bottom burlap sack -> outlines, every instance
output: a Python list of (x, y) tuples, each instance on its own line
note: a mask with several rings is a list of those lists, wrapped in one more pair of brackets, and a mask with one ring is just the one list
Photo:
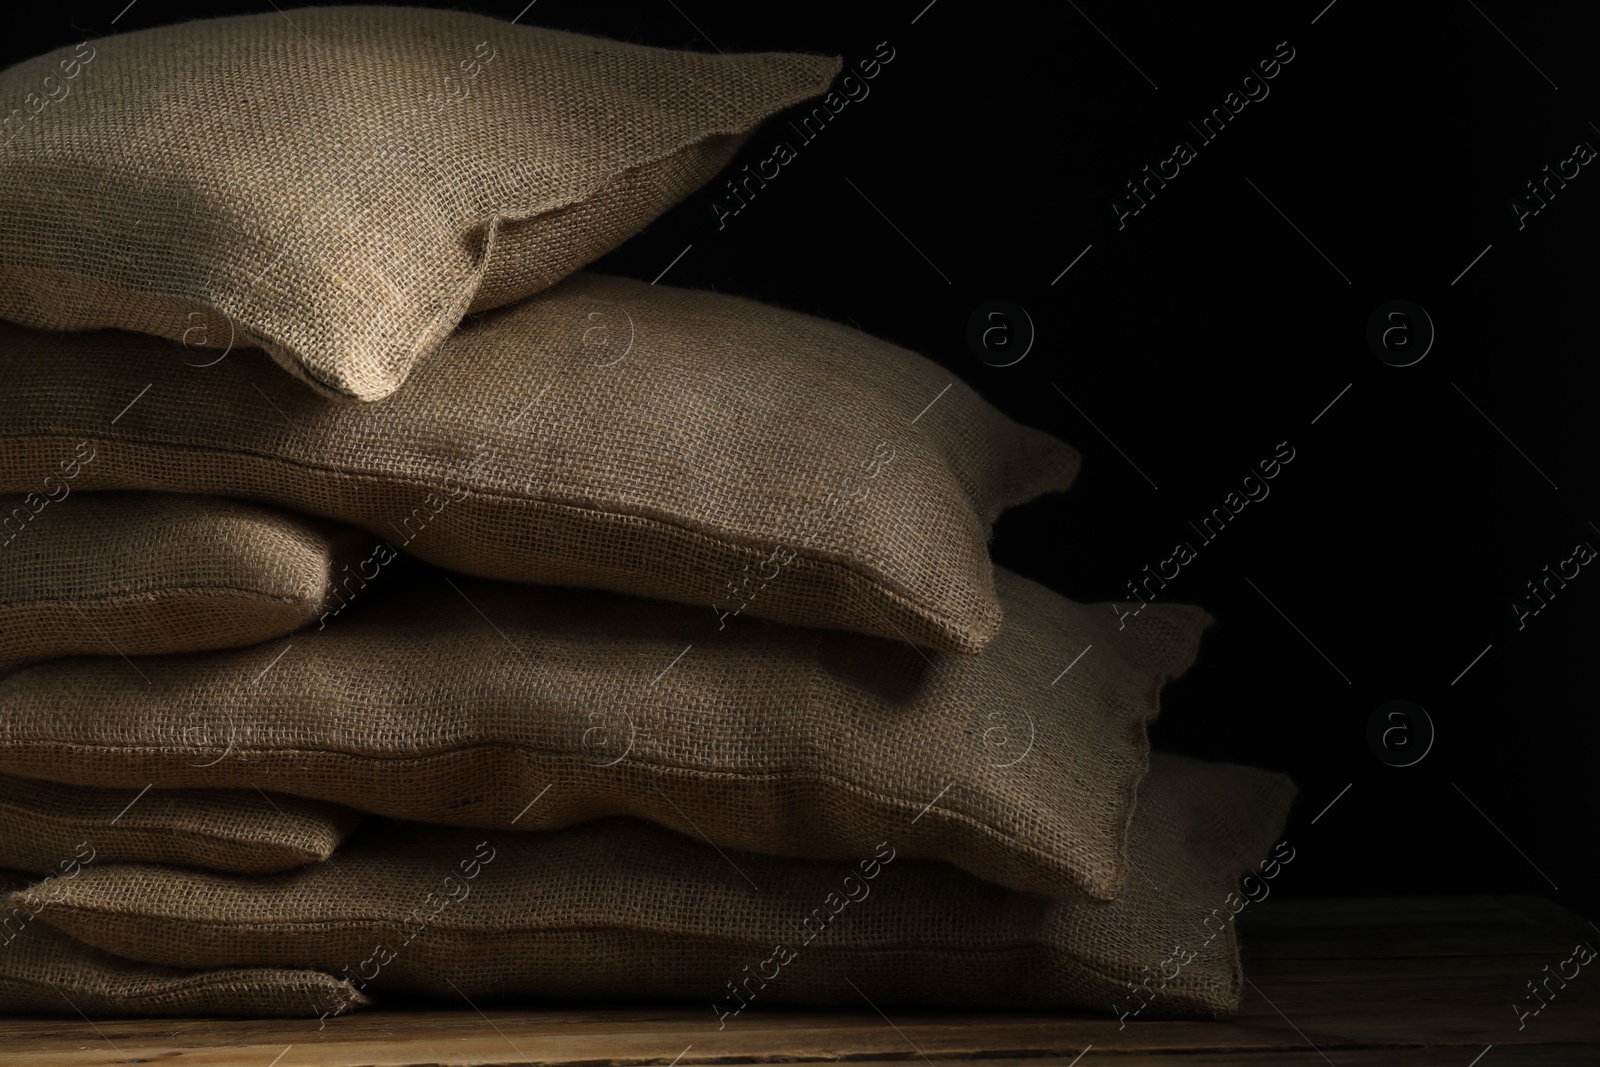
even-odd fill
[(1237, 1008), (1242, 981), (1233, 931), (1224, 921), (1241, 875), (1266, 854), (1282, 827), (1294, 787), (1279, 774), (1158, 755), (1138, 797), (1129, 848), (1134, 873), (1120, 897), (1108, 903), (1054, 901), (998, 888), (946, 864), (898, 857), (892, 829), (873, 853), (850, 865), (723, 851), (652, 824), (616, 818), (556, 832), (465, 831), (397, 823), (353, 839), (337, 861), (268, 877), (220, 876), (147, 864), (89, 869), (65, 885), (46, 883), (13, 896), (13, 906), (34, 907), (56, 891), (40, 918), (101, 949), (152, 962), (203, 968), (229, 966), (307, 967), (342, 975), (358, 987), (481, 998), (510, 995), (572, 998), (681, 997), (702, 1000), (720, 1026), (730, 1025), (750, 1002), (904, 1005), (1126, 1011), (1136, 985), (1151, 1017), (1160, 1014), (1216, 1014)]
[[(83, 1016), (231, 1016), (276, 1017), (321, 1013), (325, 1003), (357, 1008), (370, 1001), (347, 981), (319, 972), (301, 969), (233, 968), (196, 972), (126, 960), (81, 943), (40, 921), (34, 914), (14, 906), (8, 909), (0, 926), (0, 1015), (37, 1014)], [(9, 890), (27, 884), (25, 876), (0, 870), (0, 885)]]
[(50, 875), (70, 874), (88, 863), (153, 862), (248, 874), (280, 871), (328, 858), (364, 817), (360, 813), (337, 805), (251, 789), (221, 790), (99, 789), (0, 775), (0, 867)]

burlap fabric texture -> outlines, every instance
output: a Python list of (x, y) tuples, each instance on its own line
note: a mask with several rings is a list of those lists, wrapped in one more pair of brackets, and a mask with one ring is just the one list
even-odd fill
[[(1279, 774), (1158, 755), (1141, 790), (1129, 849), (1141, 875), (1112, 903), (1055, 902), (990, 886), (948, 865), (910, 860), (897, 849), (900, 826), (852, 863), (821, 863), (726, 852), (644, 822), (612, 819), (560, 833), (485, 832), (400, 825), (388, 832), (358, 837), (341, 855), (337, 871), (324, 863), (273, 877), (222, 876), (149, 864), (90, 868), (62, 886), (40, 918), (95, 946), (137, 959), (183, 966), (313, 967), (373, 988), (459, 996), (684, 997), (705, 1002), (708, 1021), (730, 1027), (751, 1002), (903, 1005), (989, 1008), (1126, 1010), (1132, 985), (1146, 998), (1143, 1016), (1226, 1013), (1238, 1006), (1241, 978), (1233, 928), (1222, 921), (1242, 873), (1266, 855), (1282, 826), (1293, 787)], [(51, 883), (12, 896), (13, 906), (30, 907)]]
[(182, 340), (196, 365), (243, 346), (262, 346), (286, 369), (330, 395), (369, 401), (389, 396), (470, 311), (501, 305), (543, 289), (615, 247), (718, 172), (763, 118), (825, 91), (840, 67), (839, 59), (780, 53), (729, 56), (673, 51), (542, 29), (459, 11), (372, 7), (316, 7), (182, 23), (95, 39), (19, 63), (0, 75), (0, 97), (27, 103), (6, 120), (0, 177), (0, 316), (34, 327), (70, 331), (112, 326)]
[(31, 491), (85, 440), (97, 455), (74, 483), (85, 489), (153, 489), (251, 498), (363, 526), (407, 552), (459, 572), (523, 582), (592, 587), (692, 604), (704, 615), (697, 634), (748, 623), (751, 615), (802, 625), (850, 629), (948, 650), (977, 651), (1000, 625), (987, 540), (1002, 509), (1068, 486), (1078, 469), (1078, 453), (1052, 437), (1014, 424), (935, 363), (852, 328), (722, 295), (581, 274), (536, 297), (470, 321), (386, 403), (332, 405), (247, 352), (216, 368), (194, 368), (166, 341), (124, 333), (63, 334), (0, 326), (0, 375), (9, 393), (0, 415), (0, 490)]
[(362, 819), (358, 812), (327, 803), (252, 789), (206, 790), (111, 789), (54, 783), (0, 774), (0, 867), (42, 874), (59, 874), (92, 863), (155, 862), (228, 872), (269, 873), (327, 859)]
[(364, 572), (376, 576), (375, 539), (359, 529), (235, 500), (156, 493), (84, 493), (73, 491), (99, 458), (88, 444), (65, 450), (77, 472), (71, 479), (60, 469), (42, 479), (38, 492), (0, 498), (0, 675), (27, 663), (82, 653), (135, 656), (251, 645), (318, 623), (323, 615), (343, 607)]
[[(80, 943), (43, 922), (29, 908), (48, 908), (51, 894), (42, 890), (29, 907), (9, 906), (0, 925), (0, 1014), (38, 1014), (98, 1017), (109, 1016), (184, 1016), (315, 1017), (326, 1003), (348, 1009), (365, 1005), (369, 1000), (346, 980), (310, 970), (228, 967), (203, 972), (130, 961)], [(16, 872), (0, 871), (0, 888), (8, 890), (24, 887), (28, 880)]]
[(315, 636), (234, 651), (151, 658), (138, 678), (117, 658), (58, 661), (22, 670), (0, 683), (0, 771), (86, 784), (168, 788), (260, 787), (418, 821), (490, 828), (553, 829), (614, 814), (637, 815), (730, 848), (783, 855), (849, 860), (892, 834), (901, 855), (945, 860), (995, 882), (1028, 891), (1106, 899), (1125, 886), (1125, 835), (1162, 684), (1189, 666), (1209, 616), (1191, 606), (1152, 604), (1124, 630), (1110, 604), (1080, 605), (1006, 571), (997, 574), (1008, 621), (983, 656), (926, 653), (900, 642), (767, 624), (731, 627), (715, 640), (690, 643), (700, 611), (663, 602), (439, 576), (345, 617)]

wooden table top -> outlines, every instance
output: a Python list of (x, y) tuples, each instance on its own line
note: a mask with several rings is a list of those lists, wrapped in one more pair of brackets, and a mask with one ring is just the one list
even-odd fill
[(1022, 1015), (860, 1010), (750, 1009), (720, 1032), (704, 1006), (642, 1005), (548, 1009), (369, 1010), (333, 1020), (319, 1032), (316, 1020), (109, 1020), (0, 1018), (0, 1063), (36, 1065), (158, 1063), (177, 1067), (347, 1065), (484, 1067), (503, 1064), (602, 1065), (706, 1065), (867, 1061), (875, 1067), (928, 1067), (939, 1062), (1071, 1065), (1075, 1067), (1211, 1067), (1216, 1064), (1497, 1067), (1600, 1064), (1600, 972), (1600, 965), (1583, 967), (1534, 1014), (1520, 1018), (1513, 1006), (1537, 1007), (1526, 986), (1555, 972), (1581, 941), (1600, 948), (1600, 927), (1545, 900), (1528, 896), (1281, 901), (1240, 918), (1246, 952), (1244, 1008), (1238, 1016), (1220, 1021), (1128, 1021), (1124, 1028), (1110, 1015)]

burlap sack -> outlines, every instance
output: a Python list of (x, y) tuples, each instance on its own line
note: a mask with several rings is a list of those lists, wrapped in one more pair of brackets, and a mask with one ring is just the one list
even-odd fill
[[(0, 1015), (31, 1014), (68, 1015), (74, 1018), (104, 1016), (187, 1016), (314, 1017), (326, 1011), (363, 1006), (370, 1002), (350, 981), (303, 969), (229, 968), (205, 971), (190, 971), (130, 961), (80, 943), (37, 919), (37, 914), (16, 905), (8, 907), (0, 924)], [(26, 877), (0, 870), (0, 888), (11, 890), (27, 885)], [(41, 891), (35, 905), (44, 907), (51, 891)], [(68, 885), (66, 878), (51, 885)]]
[[(358, 839), (341, 855), (338, 871), (321, 864), (270, 879), (215, 875), (141, 864), (90, 870), (64, 885), (41, 918), (96, 946), (134, 958), (184, 966), (310, 967), (343, 975), (359, 985), (450, 996), (675, 997), (702, 999), (723, 1025), (735, 1025), (742, 1004), (780, 1001), (864, 1006), (863, 1002), (982, 1008), (1127, 1010), (1130, 982), (1148, 991), (1146, 1016), (1229, 1012), (1238, 1006), (1241, 978), (1233, 928), (1222, 921), (1242, 873), (1263, 857), (1281, 829), (1293, 789), (1286, 777), (1252, 769), (1157, 755), (1139, 797), (1129, 849), (1140, 876), (1112, 903), (1054, 902), (993, 887), (947, 865), (906, 859), (897, 845), (908, 824), (885, 828), (882, 842), (847, 866), (724, 852), (646, 823), (615, 819), (558, 834), (445, 830), (406, 825)], [(48, 884), (13, 896), (13, 904), (30, 907)], [(1160, 968), (1164, 987), (1143, 984)]]
[(309, 625), (345, 604), (366, 571), (375, 572), (372, 537), (360, 530), (233, 500), (151, 493), (73, 493), (98, 458), (89, 446), (74, 454), (75, 479), (60, 471), (42, 481), (38, 493), (0, 497), (0, 675), (26, 663), (81, 653), (131, 656), (243, 646), (269, 640)]
[(0, 774), (0, 867), (54, 875), (92, 863), (157, 862), (230, 872), (269, 873), (327, 859), (360, 821), (359, 812), (317, 801), (254, 790), (119, 790), (65, 785)]
[(1077, 471), (1078, 453), (1043, 433), (1019, 427), (934, 363), (850, 328), (728, 296), (580, 275), (533, 299), (470, 322), (387, 403), (330, 406), (247, 352), (225, 367), (197, 370), (164, 342), (128, 334), (67, 335), (0, 327), (0, 375), (10, 394), (0, 413), (0, 490), (29, 490), (82, 440), (98, 451), (78, 480), (84, 488), (142, 488), (244, 496), (362, 525), (406, 551), (456, 571), (516, 581), (593, 587), (693, 604), (704, 614), (690, 641), (759, 616), (796, 624), (845, 628), (952, 650), (978, 650), (999, 625), (986, 539), (1003, 508), (1067, 486)]
[(69, 330), (118, 327), (184, 341), (196, 365), (231, 347), (261, 346), (292, 373), (331, 395), (374, 401), (393, 393), (416, 363), (430, 357), (467, 311), (499, 306), (538, 291), (615, 247), (715, 174), (766, 116), (823, 92), (840, 68), (839, 59), (778, 53), (731, 56), (672, 51), (541, 29), (462, 11), (331, 6), (198, 21), (101, 38), (26, 61), (0, 74), (0, 97), (20, 107), (6, 119), (0, 177), (0, 316), (38, 328)]
[(1152, 604), (1123, 631), (1110, 604), (1082, 606), (1003, 570), (998, 581), (1008, 621), (984, 655), (927, 654), (901, 643), (831, 632), (763, 625), (731, 628), (718, 639), (688, 646), (694, 609), (610, 595), (441, 578), (345, 619), (284, 655), (277, 646), (153, 659), (136, 678), (119, 661), (83, 659), (31, 667), (0, 683), (0, 769), (68, 782), (176, 788), (254, 785), (418, 821), (490, 828), (548, 829), (615, 814), (638, 815), (726, 847), (780, 855), (843, 859), (863, 854), (892, 830), (901, 854), (946, 860), (994, 882), (1041, 893), (1109, 898), (1123, 885), (1125, 835), (1134, 789), (1147, 764), (1146, 724), (1157, 715), (1159, 687), (1190, 664), (1209, 616), (1196, 607)]

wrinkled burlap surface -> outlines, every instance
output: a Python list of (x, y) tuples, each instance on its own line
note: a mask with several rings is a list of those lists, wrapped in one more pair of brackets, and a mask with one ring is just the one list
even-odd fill
[[(112, 1016), (186, 1016), (315, 1017), (332, 1005), (354, 1008), (369, 1002), (349, 981), (306, 969), (235, 968), (195, 971), (131, 961), (82, 944), (48, 925), (36, 914), (13, 904), (6, 912), (0, 932), (0, 1014), (42, 1014), (81, 1017)], [(11, 889), (27, 884), (24, 876), (0, 870), (0, 888)], [(41, 890), (31, 906), (42, 911), (49, 907), (49, 894)]]
[(716, 174), (763, 118), (823, 92), (841, 66), (839, 59), (780, 53), (728, 56), (665, 50), (531, 27), (460, 11), (329, 6), (196, 21), (99, 38), (22, 62), (0, 74), (0, 97), (23, 103), (0, 161), (0, 317), (47, 330), (124, 328), (183, 341), (196, 365), (231, 347), (261, 346), (286, 369), (330, 395), (368, 400), (385, 398), (435, 352), (467, 311), (505, 304), (544, 288), (615, 247)]
[(241, 501), (160, 493), (77, 493), (64, 481), (53, 481), (55, 501), (40, 493), (0, 498), (0, 675), (28, 663), (82, 653), (131, 656), (245, 646), (278, 637), (317, 622), (323, 613), (340, 607), (349, 594), (342, 584), (357, 578), (375, 540), (362, 530)]
[[(741, 1003), (904, 1004), (992, 1008), (1128, 1010), (1129, 988), (1160, 968), (1164, 981), (1143, 986), (1149, 1014), (1216, 1014), (1237, 1008), (1242, 980), (1232, 925), (1205, 926), (1279, 834), (1293, 790), (1287, 778), (1267, 772), (1158, 755), (1139, 795), (1130, 849), (1139, 874), (1113, 903), (1056, 902), (999, 889), (947, 865), (898, 855), (899, 826), (853, 864), (800, 861), (724, 851), (641, 821), (611, 820), (556, 833), (438, 829), (405, 824), (357, 838), (340, 856), (338, 871), (323, 863), (274, 877), (223, 876), (150, 865), (106, 866), (64, 881), (42, 919), (91, 944), (133, 958), (173, 965), (307, 967), (347, 976), (361, 985), (449, 996), (672, 997), (703, 999), (724, 1025), (734, 1025)], [(12, 904), (29, 907), (52, 885), (14, 894)]]
[(54, 875), (92, 863), (155, 862), (230, 872), (268, 873), (327, 859), (361, 820), (359, 812), (327, 803), (247, 788), (234, 790), (169, 790), (113, 789), (61, 784), (0, 774), (0, 867)]
[(275, 371), (258, 353), (238, 353), (217, 368), (194, 368), (166, 341), (124, 333), (63, 334), (0, 326), (0, 374), (9, 394), (0, 411), (0, 491), (30, 491), (84, 440), (96, 451), (74, 484), (85, 489), (154, 489), (252, 498), (362, 526), (416, 556), (460, 572), (523, 582), (593, 587), (693, 604), (704, 614), (703, 632), (749, 623), (746, 615), (901, 638), (944, 650), (977, 651), (1000, 625), (986, 540), (1002, 509), (1069, 485), (1079, 457), (1068, 445), (1010, 421), (935, 363), (851, 328), (724, 295), (579, 274), (546, 293), (466, 323), (388, 402), (369, 405), (334, 405)]
[(902, 855), (944, 859), (992, 881), (1035, 892), (1108, 898), (1125, 883), (1124, 841), (1134, 789), (1147, 764), (1146, 725), (1157, 715), (1161, 685), (1189, 666), (1210, 616), (1192, 606), (1153, 604), (1122, 631), (1110, 604), (1080, 605), (1004, 570), (997, 573), (1008, 621), (983, 655), (925, 653), (901, 642), (751, 622), (694, 644), (699, 611), (656, 601), (432, 575), (384, 601), (354, 608), (320, 634), (243, 650), (151, 658), (139, 678), (117, 658), (56, 660), (0, 680), (0, 771), (87, 784), (169, 788), (257, 786), (401, 818), (477, 827), (555, 828), (616, 813), (641, 816), (732, 849), (822, 858), (850, 858), (892, 833)]

